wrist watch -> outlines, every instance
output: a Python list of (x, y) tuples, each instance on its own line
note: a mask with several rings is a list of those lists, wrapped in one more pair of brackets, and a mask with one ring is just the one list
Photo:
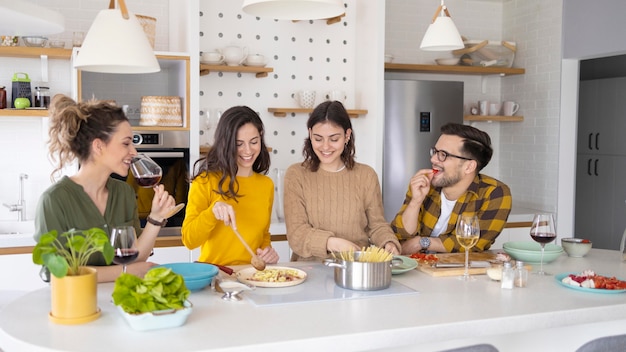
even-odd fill
[(430, 247), (431, 242), (429, 237), (421, 237), (419, 242), (422, 250), (424, 251), (428, 250), (429, 245)]
[(164, 219), (160, 222), (154, 219), (149, 216), (146, 219), (147, 222), (156, 226), (163, 227), (167, 224), (167, 219)]

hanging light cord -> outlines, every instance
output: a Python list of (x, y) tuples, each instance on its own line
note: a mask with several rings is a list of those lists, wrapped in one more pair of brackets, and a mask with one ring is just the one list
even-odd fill
[[(129, 16), (127, 8), (124, 0), (118, 0), (122, 16), (125, 19), (129, 19)], [(110, 0), (109, 9), (114, 9), (116, 0)]]

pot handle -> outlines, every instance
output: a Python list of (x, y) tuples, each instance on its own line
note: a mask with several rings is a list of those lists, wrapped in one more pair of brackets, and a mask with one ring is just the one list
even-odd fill
[(329, 266), (327, 267), (332, 267), (341, 268), (345, 270), (347, 267), (344, 265), (340, 264), (336, 262), (332, 259), (325, 259), (324, 261), (324, 265)]

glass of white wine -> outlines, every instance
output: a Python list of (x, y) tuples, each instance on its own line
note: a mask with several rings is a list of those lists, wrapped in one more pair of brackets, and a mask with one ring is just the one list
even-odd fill
[(476, 279), (469, 274), (469, 250), (476, 245), (480, 236), (479, 220), (477, 216), (473, 214), (461, 214), (458, 218), (456, 228), (456, 238), (458, 242), (465, 250), (465, 270), (463, 275), (458, 278), (465, 281), (473, 281)]

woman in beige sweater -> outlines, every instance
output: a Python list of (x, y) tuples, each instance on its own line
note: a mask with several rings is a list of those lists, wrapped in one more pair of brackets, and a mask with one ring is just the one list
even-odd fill
[(329, 252), (356, 250), (372, 245), (383, 248), (394, 254), (399, 254), (401, 247), (389, 224), (385, 220), (380, 186), (377, 175), (371, 167), (355, 162), (354, 157), (355, 152), (354, 135), (349, 115), (341, 103), (337, 101), (329, 101), (316, 106), (307, 123), (309, 135), (303, 148), (304, 162), (289, 166), (285, 176), (285, 219), (289, 244), (294, 253), (291, 260), (322, 260), (328, 257)]

